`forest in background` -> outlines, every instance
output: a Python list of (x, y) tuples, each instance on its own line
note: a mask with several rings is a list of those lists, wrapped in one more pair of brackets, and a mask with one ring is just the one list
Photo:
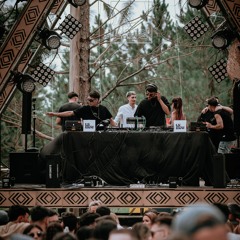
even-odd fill
[[(158, 86), (160, 91), (170, 102), (173, 97), (181, 96), (183, 100), (184, 111), (187, 117), (188, 122), (195, 121), (205, 104), (205, 100), (211, 96), (218, 96), (223, 105), (232, 106), (232, 80), (226, 79), (218, 84), (213, 78), (207, 68), (223, 57), (227, 59), (227, 52), (215, 49), (211, 43), (212, 30), (207, 31), (198, 41), (193, 41), (184, 31), (183, 26), (196, 16), (201, 16), (201, 12), (188, 7), (185, 2), (179, 1), (180, 11), (177, 22), (172, 20), (169, 13), (168, 6), (164, 1), (154, 0), (150, 8), (142, 11), (136, 20), (135, 14), (132, 12), (137, 1), (126, 1), (123, 9), (115, 16), (106, 3), (103, 7), (108, 20), (104, 19), (101, 12), (91, 12), (90, 38), (90, 54), (89, 69), (91, 77), (91, 88), (99, 91), (103, 97), (102, 104), (109, 108), (110, 112), (115, 116), (119, 107), (126, 103), (126, 92), (134, 89), (137, 93), (137, 102), (144, 98), (144, 88), (147, 83), (154, 83)], [(55, 118), (49, 118), (44, 114), (48, 111), (56, 111), (63, 103), (67, 102), (67, 93), (69, 89), (69, 44), (65, 44), (56, 52), (43, 50), (36, 58), (34, 62), (43, 62), (56, 71), (54, 78), (45, 88), (38, 86), (33, 95), (36, 100), (36, 131), (45, 135), (37, 135), (36, 145), (39, 149), (52, 138), (60, 134), (61, 130), (55, 124)], [(24, 149), (23, 138), (21, 131), (21, 92), (16, 91), (15, 96), (1, 117), (1, 154), (2, 162), (7, 165), (9, 152), (20, 151)], [(9, 30), (20, 13), (23, 6), (6, 6), (1, 0), (0, 21), (7, 24)], [(213, 21), (221, 23), (221, 16), (215, 15)], [(32, 135), (28, 136), (30, 147), (32, 144)], [(100, 2), (96, 0), (91, 7)], [(30, 47), (36, 48), (36, 44)], [(113, 21), (114, 17), (118, 20)]]

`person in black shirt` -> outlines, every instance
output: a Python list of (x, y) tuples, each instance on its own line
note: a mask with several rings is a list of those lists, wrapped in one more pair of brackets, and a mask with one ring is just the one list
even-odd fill
[[(68, 103), (66, 103), (59, 108), (58, 112), (72, 111), (80, 107), (81, 106), (78, 102), (78, 94), (74, 92), (69, 92), (68, 95)], [(75, 116), (72, 116), (68, 117), (57, 117), (56, 120), (56, 124), (61, 125), (62, 129), (62, 131), (65, 131), (65, 121), (68, 120), (78, 120), (80, 119)]]
[[(208, 122), (212, 124), (212, 125), (216, 125), (217, 123), (215, 117), (214, 118), (215, 112), (210, 111), (208, 105), (202, 111), (200, 116), (198, 117), (197, 122)], [(218, 129), (211, 128), (207, 128), (207, 132), (208, 132), (212, 142), (217, 150), (218, 150), (219, 144), (221, 140), (222, 136), (222, 130)], [(230, 117), (233, 113), (233, 110), (229, 107), (221, 105), (217, 97), (214, 98), (217, 100), (218, 104), (215, 110), (216, 111), (220, 110), (224, 111), (230, 115)], [(208, 100), (209, 99), (205, 100), (208, 101)]]
[(85, 120), (96, 120), (96, 126), (103, 122), (105, 120), (109, 120), (109, 121), (112, 126), (116, 126), (116, 124), (112, 117), (112, 115), (109, 111), (105, 106), (100, 105), (100, 94), (96, 91), (91, 91), (87, 99), (88, 101), (88, 105), (86, 106), (80, 106), (76, 109), (72, 111), (58, 112), (47, 112), (46, 114), (51, 117), (53, 116), (60, 117), (65, 117), (76, 116), (80, 121), (80, 119)]
[(146, 127), (155, 126), (165, 126), (166, 124), (165, 115), (169, 115), (171, 110), (170, 105), (166, 97), (162, 96), (158, 90), (157, 86), (154, 84), (148, 84), (145, 89), (147, 98), (141, 101), (137, 108), (135, 113), (134, 116), (143, 117), (143, 115), (146, 119)]
[(219, 104), (216, 98), (214, 97), (213, 97), (208, 100), (208, 107), (210, 111), (214, 113), (214, 117), (216, 120), (216, 124), (206, 121), (205, 123), (207, 128), (210, 129), (214, 129), (220, 131), (221, 131), (221, 137), (220, 142), (218, 148), (218, 153), (230, 153), (231, 151), (231, 146), (233, 146), (234, 142), (232, 141), (236, 140), (236, 138), (234, 130), (233, 122), (229, 113), (220, 108), (218, 111), (217, 107)]

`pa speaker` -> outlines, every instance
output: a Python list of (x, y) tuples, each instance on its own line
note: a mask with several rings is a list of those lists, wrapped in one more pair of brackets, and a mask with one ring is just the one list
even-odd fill
[(226, 170), (230, 179), (240, 179), (240, 153), (228, 153), (230, 154), (225, 154), (225, 158)]
[(225, 158), (224, 154), (217, 154), (214, 156), (213, 171), (213, 175), (214, 179), (213, 186), (215, 188), (225, 188), (226, 186), (226, 179), (225, 162)]
[(39, 153), (37, 152), (15, 152), (9, 154), (10, 172), (10, 178), (15, 178), (15, 183), (39, 184), (43, 184), (45, 183), (45, 179), (44, 178), (41, 174), (39, 160)]

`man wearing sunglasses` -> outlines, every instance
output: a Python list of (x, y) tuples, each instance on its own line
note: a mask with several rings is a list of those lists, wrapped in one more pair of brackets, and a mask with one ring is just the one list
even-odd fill
[(105, 120), (109, 120), (111, 125), (115, 127), (116, 125), (115, 121), (112, 119), (112, 115), (106, 107), (102, 105), (100, 105), (100, 94), (96, 91), (91, 91), (89, 94), (88, 99), (87, 97), (88, 105), (86, 106), (81, 106), (78, 108), (72, 111), (58, 112), (47, 112), (46, 114), (51, 117), (53, 116), (60, 117), (65, 117), (76, 116), (80, 121), (80, 119), (85, 120), (95, 120), (96, 122), (96, 126), (103, 122)]
[(145, 87), (146, 93), (146, 99), (142, 100), (138, 106), (134, 116), (143, 117), (143, 115), (146, 119), (146, 127), (155, 126), (165, 126), (166, 124), (165, 115), (169, 115), (170, 113), (170, 105), (166, 97), (162, 96), (158, 90), (157, 86), (154, 84), (149, 84)]

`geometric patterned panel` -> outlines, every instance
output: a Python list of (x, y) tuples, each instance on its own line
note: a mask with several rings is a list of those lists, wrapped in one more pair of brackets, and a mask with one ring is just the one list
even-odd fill
[(65, 0), (55, 0), (55, 2), (53, 8), (51, 10), (52, 13), (56, 14), (59, 10), (61, 6), (64, 1)]
[(236, 201), (236, 204), (240, 205), (240, 193), (239, 193), (233, 197), (234, 201), (235, 203)]
[(38, 205), (51, 206), (60, 206), (62, 204), (61, 197), (61, 193), (60, 193), (56, 191), (49, 191), (45, 192), (42, 192), (38, 195), (36, 201), (37, 199)]
[(99, 200), (109, 207), (152, 207), (159, 208), (176, 207), (181, 207), (192, 204), (201, 202), (208, 203), (218, 202), (219, 203), (233, 203), (240, 204), (240, 188), (227, 188), (219, 189), (207, 187), (184, 188), (184, 187), (172, 189), (168, 188), (144, 188), (142, 189), (122, 187), (124, 188), (91, 188), (69, 189), (60, 188), (54, 189), (34, 188), (36, 189), (27, 191), (26, 187), (23, 189), (15, 187), (11, 189), (1, 189), (0, 198), (0, 203), (1, 207), (8, 207), (14, 204), (22, 204), (29, 207), (40, 205), (57, 208), (68, 207), (76, 208), (87, 207), (90, 202), (94, 200)]
[(182, 205), (186, 205), (193, 204), (199, 201), (200, 200), (198, 196), (195, 193), (191, 192), (182, 192), (178, 194), (175, 199), (176, 199), (177, 202)]
[(215, 0), (209, 0), (209, 1), (204, 8), (205, 12), (207, 13), (207, 17), (208, 17), (212, 14), (216, 12), (219, 12), (220, 10), (220, 9), (217, 4)]
[(99, 200), (105, 204), (107, 205), (112, 203), (115, 199), (115, 196), (111, 193), (113, 192), (105, 192), (99, 191), (95, 193), (92, 197), (92, 201), (95, 200)]
[(221, 203), (226, 203), (228, 200), (228, 198), (226, 194), (219, 192), (212, 192), (214, 193), (209, 193), (204, 197), (206, 198), (204, 198), (206, 202), (210, 203), (214, 202)]
[(230, 15), (237, 28), (237, 31), (240, 32), (240, 1), (238, 0), (223, 0), (221, 1), (225, 9)]
[(30, 193), (26, 192), (15, 192), (9, 196), (9, 201), (14, 205), (18, 204), (21, 205), (28, 205), (32, 202), (33, 198)]

